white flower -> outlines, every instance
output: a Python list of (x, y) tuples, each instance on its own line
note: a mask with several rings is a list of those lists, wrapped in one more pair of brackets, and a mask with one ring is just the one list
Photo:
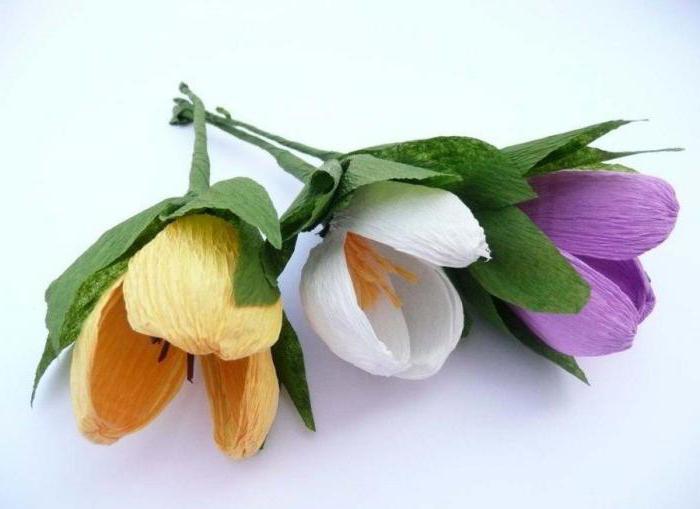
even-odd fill
[(443, 190), (396, 182), (382, 182), (365, 186), (356, 191), (347, 208), (336, 212), (324, 241), (312, 250), (302, 273), (301, 288), (302, 303), (312, 327), (337, 356), (373, 374), (411, 379), (425, 378), (437, 372), (458, 343), (463, 327), (463, 309), (459, 295), (440, 267), (464, 267), (489, 254), (483, 230), (467, 207), (453, 194)]

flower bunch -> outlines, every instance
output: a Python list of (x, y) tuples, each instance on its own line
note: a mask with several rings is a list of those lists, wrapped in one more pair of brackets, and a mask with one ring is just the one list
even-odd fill
[[(611, 121), (500, 149), (475, 138), (452, 136), (387, 144), (345, 153), (314, 148), (270, 133), (233, 118), (223, 107), (208, 113), (199, 99), (183, 84), (184, 98), (176, 98), (171, 124), (195, 126), (195, 143), (189, 190), (184, 196), (165, 200), (108, 231), (47, 290), (49, 338), (37, 371), (36, 385), (52, 359), (75, 341), (71, 371), (73, 404), (80, 431), (96, 443), (110, 443), (150, 422), (177, 392), (185, 378), (192, 380), (195, 356), (199, 358), (210, 398), (215, 440), (224, 452), (239, 459), (259, 450), (274, 420), (278, 399), (278, 382), (285, 386), (306, 425), (315, 429), (301, 346), (283, 310), (276, 282), (302, 232), (318, 230), (322, 240), (311, 252), (302, 272), (300, 290), (303, 307), (313, 329), (335, 354), (371, 374), (412, 379), (427, 378), (438, 371), (470, 327), (474, 312), (581, 380), (588, 382), (574, 357), (611, 354), (631, 347), (638, 326), (653, 309), (655, 297), (638, 256), (662, 243), (673, 229), (679, 208), (672, 188), (664, 181), (608, 161), (640, 152), (609, 152), (589, 146), (599, 137), (630, 122)], [(209, 185), (209, 163), (206, 147), (206, 122), (270, 153), (281, 167), (304, 183), (299, 195), (279, 219), (264, 189), (249, 179), (237, 178)], [(300, 158), (293, 151), (319, 158), (318, 167)]]

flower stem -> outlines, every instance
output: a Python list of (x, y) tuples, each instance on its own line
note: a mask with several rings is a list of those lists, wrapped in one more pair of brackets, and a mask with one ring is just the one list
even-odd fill
[(210, 182), (210, 162), (207, 150), (207, 137), (206, 132), (205, 109), (202, 102), (189, 88), (185, 83), (180, 83), (180, 91), (184, 94), (192, 101), (193, 107), (193, 119), (195, 136), (192, 160), (189, 181), (189, 192), (195, 193), (199, 193), (209, 188)]
[(262, 137), (276, 142), (282, 145), (305, 154), (315, 157), (324, 161), (331, 159), (338, 158), (341, 154), (337, 152), (315, 148), (268, 132), (249, 124), (232, 118), (228, 111), (221, 107), (217, 107), (216, 111), (224, 116), (233, 126), (245, 129)]

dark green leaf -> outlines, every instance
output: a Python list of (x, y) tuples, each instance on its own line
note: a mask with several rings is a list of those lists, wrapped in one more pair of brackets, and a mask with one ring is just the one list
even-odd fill
[(391, 180), (416, 180), (437, 179), (446, 184), (452, 184), (461, 182), (460, 177), (405, 164), (386, 159), (381, 159), (368, 154), (351, 155), (346, 159), (347, 168), (344, 173), (338, 189), (337, 198), (341, 199), (353, 191), (362, 186), (377, 182)]
[(274, 247), (280, 248), (282, 242), (278, 217), (271, 200), (264, 187), (253, 180), (245, 177), (239, 177), (219, 182), (195, 196), (187, 203), (175, 211), (163, 215), (163, 220), (171, 220), (192, 213), (206, 211), (215, 211), (233, 214), (243, 221), (260, 230)]
[(583, 148), (546, 163), (538, 164), (528, 172), (528, 176), (543, 174), (552, 172), (563, 169), (576, 169), (601, 163), (605, 161), (633, 155), (648, 153), (676, 151), (683, 150), (678, 148), (672, 148), (649, 150), (618, 152), (612, 152), (592, 147), (583, 147)]
[(589, 384), (585, 374), (578, 365), (574, 357), (558, 352), (545, 343), (530, 330), (513, 312), (506, 304), (500, 301), (496, 301), (495, 304), (501, 317), (513, 336), (533, 351), (551, 361), (583, 382)]
[(33, 391), (32, 400), (39, 381), (48, 366), (62, 350), (74, 342), (78, 335), (83, 322), (104, 290), (125, 270), (126, 260), (159, 232), (165, 224), (159, 217), (180, 206), (185, 201), (179, 198), (165, 200), (150, 208), (145, 210), (107, 231), (58, 278), (48, 288), (46, 294), (47, 309), (46, 322), (48, 333), (47, 344), (37, 369)]
[(269, 245), (263, 241), (258, 230), (250, 225), (234, 219), (239, 236), (239, 249), (233, 281), (234, 300), (238, 306), (263, 306), (275, 303), (281, 297), (277, 284), (276, 277), (270, 277), (265, 264), (265, 246)]
[(504, 332), (509, 332), (499, 313), (494, 304), (493, 299), (474, 278), (466, 268), (455, 269), (455, 268), (445, 269), (448, 275), (462, 297), (474, 310), (490, 323)]
[(311, 175), (300, 193), (281, 218), (281, 227), (283, 239), (287, 240), (301, 232), (315, 228), (324, 217), (341, 179), (343, 171), (340, 163), (336, 160), (331, 160), (326, 162)]
[(283, 323), (279, 339), (272, 347), (273, 358), (278, 377), (281, 383), (287, 390), (297, 410), (308, 429), (315, 431), (315, 425), (312, 410), (309, 391), (305, 371), (303, 352), (295, 331), (285, 315), (283, 315)]
[(607, 133), (631, 122), (627, 120), (612, 120), (571, 131), (503, 148), (501, 152), (507, 155), (517, 167), (522, 175), (526, 174), (532, 168), (539, 163), (544, 164), (561, 158), (586, 146)]
[(555, 313), (578, 313), (588, 301), (590, 288), (552, 243), (523, 212), (516, 207), (508, 207), (498, 210), (475, 211), (475, 215), (485, 232), (492, 255), (491, 261), (479, 261), (471, 265), (469, 269), (474, 278), (491, 294), (512, 304), (535, 311)]
[(494, 147), (477, 139), (465, 137), (439, 137), (429, 139), (405, 142), (364, 149), (354, 152), (372, 155), (376, 157), (461, 177), (460, 183), (445, 184), (444, 188), (456, 193), (472, 208), (497, 208), (525, 201), (536, 197), (534, 193), (511, 160)]

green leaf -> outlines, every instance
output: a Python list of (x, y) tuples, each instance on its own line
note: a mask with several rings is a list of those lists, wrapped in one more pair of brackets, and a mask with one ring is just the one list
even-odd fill
[(546, 358), (588, 385), (589, 383), (585, 374), (578, 365), (574, 357), (559, 352), (553, 349), (532, 332), (509, 308), (505, 303), (498, 301), (495, 304), (502, 319), (506, 326), (514, 337), (537, 354)]
[(32, 395), (33, 400), (37, 386), (46, 369), (62, 350), (74, 342), (78, 335), (83, 322), (101, 295), (125, 269), (127, 260), (138, 250), (149, 241), (164, 227), (165, 222), (158, 217), (183, 204), (183, 198), (174, 198), (165, 200), (139, 213), (107, 231), (60, 276), (47, 288), (46, 297), (47, 307), (46, 322), (48, 337), (44, 352), (37, 368)]
[(244, 177), (239, 177), (219, 182), (195, 196), (187, 203), (175, 211), (163, 215), (162, 220), (172, 220), (185, 215), (205, 211), (215, 211), (233, 214), (243, 221), (260, 230), (274, 247), (280, 248), (282, 242), (279, 222), (276, 211), (269, 196), (264, 188), (252, 179)]
[(310, 176), (301, 192), (280, 219), (283, 239), (287, 240), (301, 232), (315, 228), (324, 217), (341, 179), (343, 171), (340, 163), (336, 160), (328, 160)]
[(683, 149), (675, 148), (619, 152), (612, 152), (592, 147), (585, 147), (573, 152), (565, 155), (555, 160), (542, 164), (538, 164), (529, 171), (527, 175), (530, 176), (553, 172), (563, 169), (577, 169), (592, 165), (596, 165), (605, 161), (633, 155), (648, 153), (681, 151)]
[(281, 383), (287, 390), (298, 412), (308, 429), (315, 431), (315, 425), (312, 410), (309, 391), (305, 371), (303, 352), (296, 333), (285, 315), (283, 315), (282, 327), (279, 339), (272, 347), (272, 353), (277, 375)]
[(437, 179), (441, 182), (447, 184), (459, 183), (462, 179), (455, 175), (451, 175), (385, 159), (381, 159), (368, 154), (350, 155), (345, 162), (347, 168), (340, 183), (337, 195), (338, 199), (341, 199), (353, 191), (362, 186), (377, 182), (391, 180), (418, 180)]
[(266, 306), (277, 302), (280, 296), (276, 278), (270, 277), (265, 264), (265, 246), (270, 245), (264, 242), (258, 230), (252, 226), (237, 219), (232, 219), (239, 235), (239, 249), (237, 263), (233, 279), (233, 286), (234, 300), (238, 306)]
[(536, 196), (513, 161), (494, 147), (480, 140), (466, 137), (438, 137), (429, 139), (373, 147), (357, 151), (352, 154), (369, 154), (376, 157), (461, 177), (459, 183), (445, 184), (444, 188), (457, 194), (472, 208), (499, 208), (531, 199)]
[(474, 310), (498, 329), (514, 337), (534, 352), (559, 366), (582, 381), (588, 384), (586, 377), (574, 358), (554, 350), (533, 333), (508, 307), (504, 302), (495, 300), (471, 275), (467, 269), (448, 269), (448, 274), (460, 293)]
[(556, 313), (578, 313), (587, 302), (590, 292), (590, 288), (552, 243), (523, 212), (514, 206), (496, 210), (473, 211), (484, 231), (493, 257), (490, 261), (477, 261), (468, 268), (474, 277), (490, 294), (510, 303), (534, 311)]
[(523, 176), (538, 163), (545, 164), (561, 158), (586, 146), (607, 133), (631, 122), (627, 120), (613, 120), (550, 136), (503, 148), (501, 152), (507, 155), (517, 167)]

